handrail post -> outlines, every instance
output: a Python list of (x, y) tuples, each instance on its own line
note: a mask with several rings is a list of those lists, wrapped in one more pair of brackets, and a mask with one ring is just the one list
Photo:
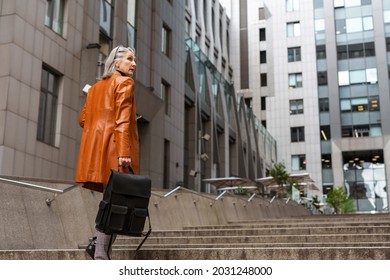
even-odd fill
[(179, 186), (177, 187), (164, 195), (164, 197), (167, 197), (173, 193), (179, 190), (180, 188), (181, 190), (181, 186)]
[(57, 195), (57, 193), (55, 194), (54, 195), (52, 199), (47, 198), (45, 202), (46, 202), (47, 206), (49, 206), (50, 207), (52, 202), (56, 199)]
[(215, 198), (216, 201), (220, 199), (227, 191), (225, 189), (219, 196)]
[(249, 203), (256, 195), (256, 192), (255, 194), (254, 192), (248, 200)]

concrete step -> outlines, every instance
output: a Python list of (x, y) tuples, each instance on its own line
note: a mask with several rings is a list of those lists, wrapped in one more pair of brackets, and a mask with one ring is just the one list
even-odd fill
[[(137, 255), (136, 259), (155, 260), (161, 259), (166, 260), (251, 260), (386, 260), (390, 259), (390, 247), (366, 247), (330, 247), (326, 248), (310, 247), (303, 248), (299, 247), (285, 248), (247, 248), (201, 249), (197, 248), (187, 249), (163, 249), (141, 250)], [(117, 252), (117, 257), (123, 257), (123, 250), (121, 253)]]
[(255, 220), (232, 220), (228, 221), (228, 224), (247, 224), (256, 223), (263, 224), (261, 223), (272, 224), (297, 223), (303, 223), (312, 222), (316, 223), (321, 222), (331, 222), (329, 223), (338, 222), (361, 222), (384, 221), (390, 221), (390, 214), (374, 214), (370, 215), (364, 214), (358, 214), (354, 215), (350, 214), (351, 215), (311, 215), (298, 217), (280, 218), (270, 218)]
[[(192, 243), (184, 244), (144, 244), (142, 248), (147, 250), (160, 249), (186, 249), (219, 248), (284, 248), (288, 248), (323, 247), (323, 248), (330, 247), (337, 248), (342, 247), (346, 248), (351, 247), (357, 248), (355, 247), (390, 247), (390, 241), (388, 242), (322, 242), (314, 243), (310, 242), (298, 243), (299, 242), (285, 243), (229, 243), (206, 243), (196, 244)], [(112, 247), (115, 249), (124, 249), (133, 250), (137, 248), (138, 244), (130, 244), (120, 245), (116, 244)]]
[(261, 223), (257, 222), (249, 223), (240, 223), (224, 225), (218, 225), (196, 226), (187, 226), (182, 229), (187, 230), (213, 230), (226, 229), (259, 228), (284, 228), (291, 227), (295, 228), (299, 227), (304, 228), (310, 227), (309, 228), (329, 226), (343, 226), (347, 227), (358, 226), (390, 226), (390, 220), (388, 221), (367, 221), (363, 222), (355, 221), (339, 221), (335, 222), (331, 221), (317, 222), (313, 221), (313, 222), (290, 223), (284, 222), (286, 223), (267, 223), (265, 222)]
[[(154, 230), (135, 257), (135, 249), (143, 238), (134, 237), (118, 236), (113, 248), (113, 259), (135, 259), (156, 260), (160, 259), (169, 260), (209, 260), (258, 259), (279, 260), (384, 260), (390, 259), (390, 215), (351, 215), (344, 218), (333, 216), (313, 218), (269, 219), (258, 221), (249, 221), (231, 222), (227, 225), (192, 226), (181, 230)], [(0, 259), (28, 259), (32, 260), (59, 259), (90, 259), (84, 250), (87, 244), (80, 244), (79, 249), (69, 250), (26, 250), (0, 251)]]
[[(299, 247), (293, 247), (289, 248), (202, 248), (180, 249), (142, 249), (135, 255), (135, 250), (129, 250), (113, 249), (113, 259), (118, 260), (129, 260), (133, 259), (144, 260), (237, 260), (335, 260), (390, 260), (390, 247), (328, 247), (330, 248), (307, 247), (303, 248)], [(90, 260), (90, 258), (83, 249), (76, 249), (72, 250), (28, 250), (0, 251), (0, 259), (13, 260)]]
[[(372, 242), (370, 243), (379, 242), (390, 242), (390, 233), (386, 234), (342, 234), (344, 235), (336, 234), (332, 234), (324, 235), (320, 234), (314, 235), (273, 235), (234, 236), (222, 236), (194, 237), (167, 237), (161, 238), (152, 236), (148, 238), (144, 245), (149, 244), (162, 244), (171, 245), (178, 244), (180, 245), (193, 244), (194, 246), (202, 244), (227, 244), (236, 243), (245, 244), (249, 243), (264, 244), (289, 243), (318, 243), (322, 242), (333, 243), (342, 243), (353, 242), (357, 243)], [(142, 240), (137, 238), (118, 237), (115, 243), (116, 245), (139, 244)]]
[(268, 228), (244, 228), (228, 229), (210, 230), (206, 229), (180, 230), (154, 231), (153, 234), (154, 237), (177, 237), (181, 236), (184, 237), (207, 236), (242, 236), (265, 235), (299, 235), (322, 234), (381, 234), (390, 233), (390, 225), (388, 226), (354, 226), (352, 227), (336, 226), (308, 227), (304, 227)]

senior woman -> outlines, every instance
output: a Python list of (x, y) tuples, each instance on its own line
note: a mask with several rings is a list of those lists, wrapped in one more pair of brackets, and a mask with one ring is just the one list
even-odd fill
[[(79, 119), (80, 126), (83, 128), (76, 172), (76, 182), (81, 183), (84, 188), (99, 192), (103, 192), (105, 186), (108, 182), (112, 169), (126, 172), (127, 166), (131, 166), (136, 175), (139, 170), (139, 146), (137, 126), (136, 109), (134, 94), (134, 82), (132, 76), (136, 68), (135, 52), (129, 48), (118, 46), (112, 50), (105, 62), (104, 72), (100, 80), (91, 87), (88, 91), (86, 102), (81, 112)], [(87, 251), (93, 259), (111, 259), (112, 251), (112, 246), (116, 236), (107, 235), (96, 230), (93, 240), (96, 249)]]

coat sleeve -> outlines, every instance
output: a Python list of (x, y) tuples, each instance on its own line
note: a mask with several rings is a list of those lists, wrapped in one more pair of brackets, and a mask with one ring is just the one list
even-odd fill
[(84, 127), (84, 126), (86, 115), (86, 103), (83, 107), (79, 117), (79, 124), (83, 129)]
[(114, 130), (116, 145), (117, 153), (119, 157), (130, 157), (130, 138), (129, 134), (130, 130), (130, 116), (133, 109), (134, 99), (134, 81), (131, 79), (127, 79), (118, 85), (116, 89), (115, 96), (115, 126)]

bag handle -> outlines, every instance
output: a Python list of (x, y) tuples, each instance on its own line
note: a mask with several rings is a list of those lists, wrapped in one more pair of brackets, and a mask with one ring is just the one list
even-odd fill
[[(131, 174), (135, 174), (134, 171), (130, 165), (128, 166), (127, 166)], [(118, 164), (118, 173), (120, 169), (120, 167), (124, 167)]]
[(134, 254), (133, 259), (136, 259), (139, 251), (142, 246), (151, 233), (152, 231), (151, 223), (149, 214), (149, 210), (147, 214), (148, 220), (149, 228), (147, 233), (145, 234), (143, 239), (136, 249)]

